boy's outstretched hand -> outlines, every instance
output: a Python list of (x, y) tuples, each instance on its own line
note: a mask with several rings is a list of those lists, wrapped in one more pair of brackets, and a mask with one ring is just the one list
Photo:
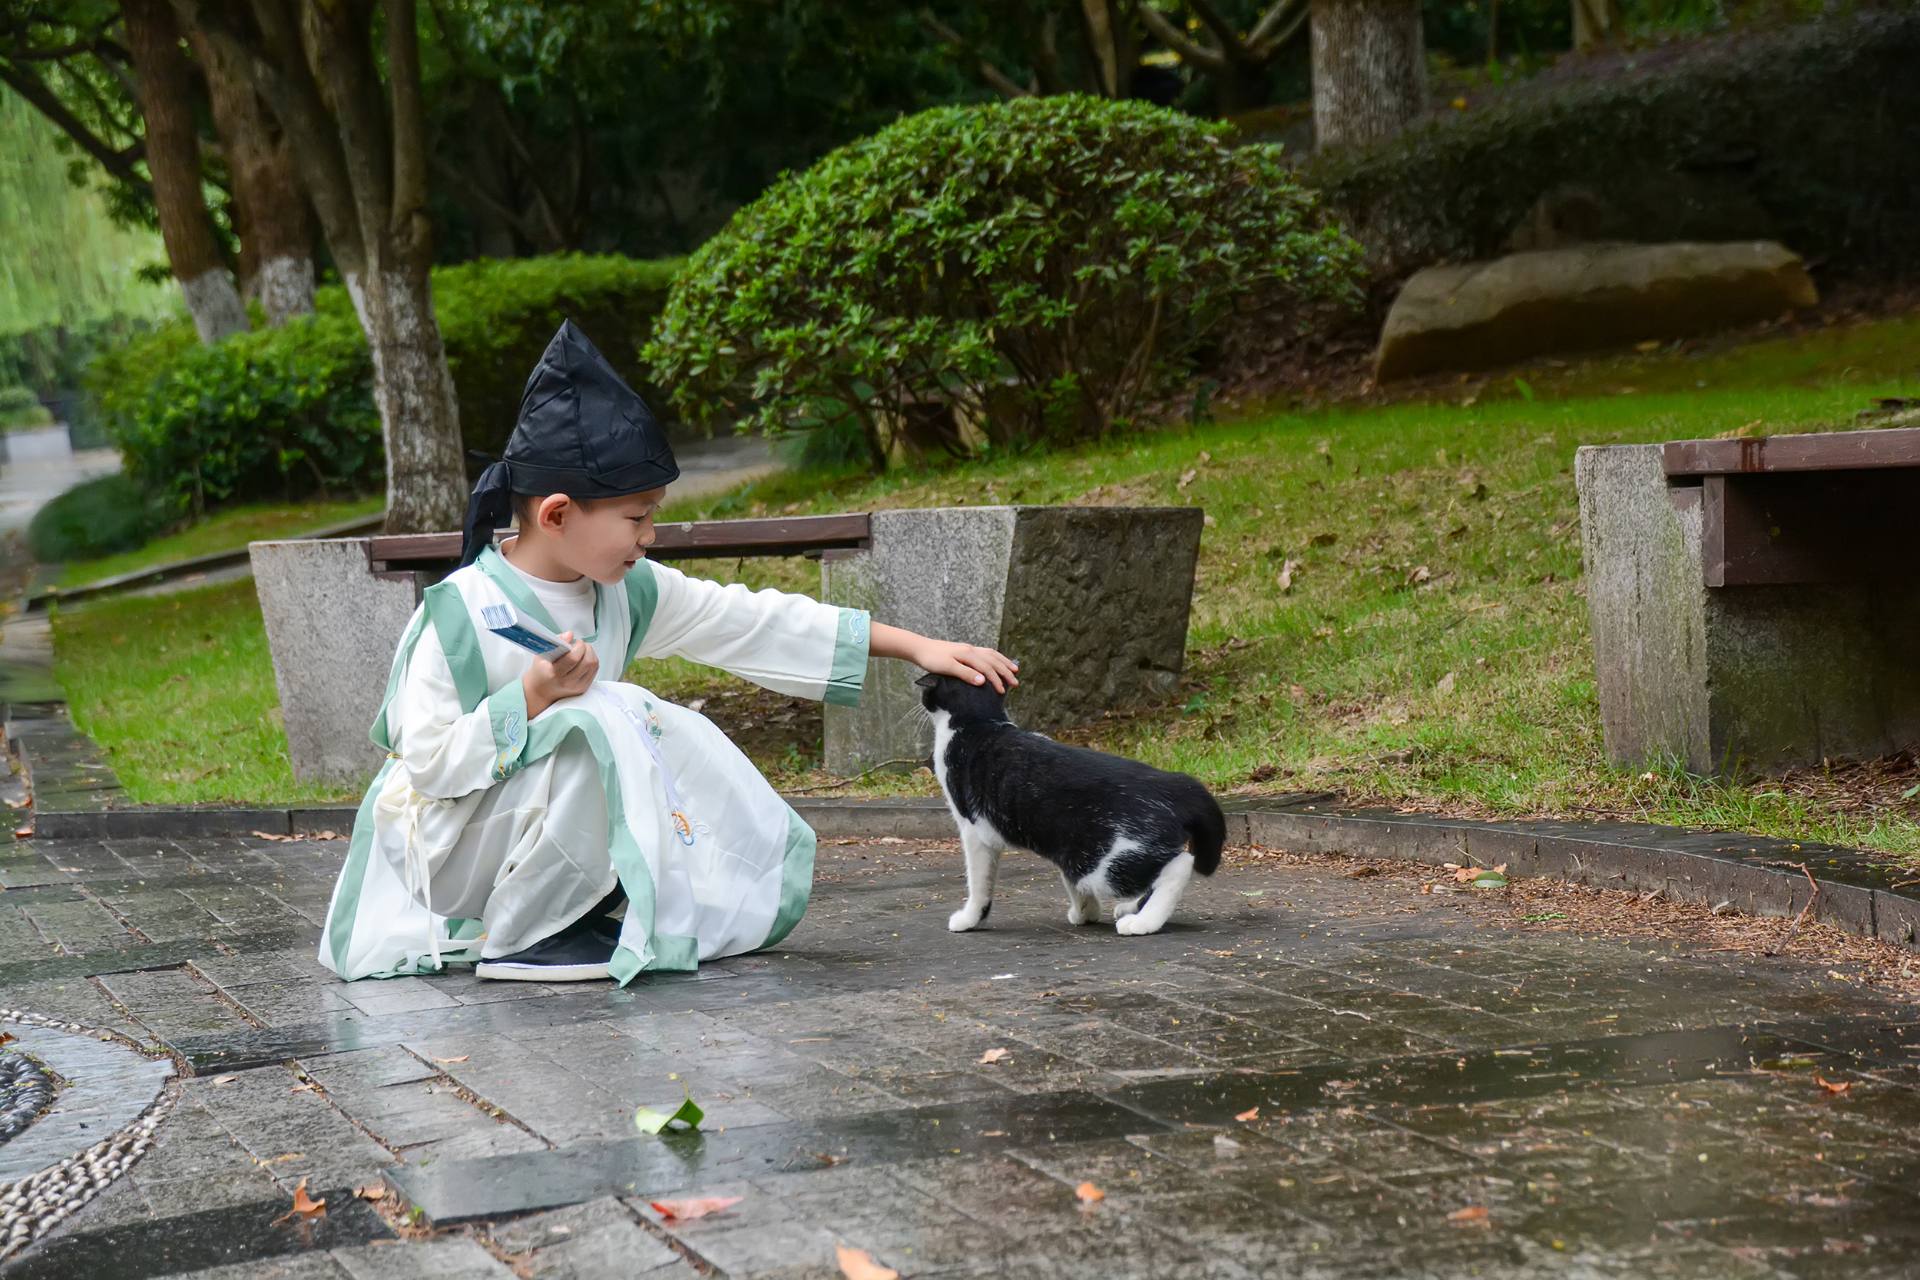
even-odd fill
[(876, 622), (872, 625), (869, 652), (876, 656), (902, 658), (935, 674), (952, 676), (974, 684), (990, 684), (1000, 694), (1017, 685), (1018, 664), (991, 648), (934, 639)]

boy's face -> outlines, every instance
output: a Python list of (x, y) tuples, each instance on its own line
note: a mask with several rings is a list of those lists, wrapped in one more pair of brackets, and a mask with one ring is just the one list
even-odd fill
[(598, 499), (584, 505), (562, 495), (551, 495), (540, 502), (537, 513), (541, 534), (549, 536), (548, 546), (553, 557), (575, 572), (607, 585), (623, 579), (655, 540), (654, 517), (666, 494), (664, 487), (616, 498)]

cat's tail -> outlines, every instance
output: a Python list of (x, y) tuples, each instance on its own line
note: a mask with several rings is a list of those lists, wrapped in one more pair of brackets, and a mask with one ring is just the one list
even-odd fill
[(1210, 876), (1218, 869), (1226, 839), (1226, 826), (1223, 813), (1215, 799), (1202, 788), (1195, 788), (1198, 792), (1190, 805), (1186, 820), (1190, 851), (1194, 860), (1194, 871), (1202, 875)]

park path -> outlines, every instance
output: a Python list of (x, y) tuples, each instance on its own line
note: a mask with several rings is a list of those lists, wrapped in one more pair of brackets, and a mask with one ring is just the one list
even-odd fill
[[(76, 1136), (158, 1120), (155, 1146), (13, 1266), (18, 1277), (195, 1275), (202, 1277), (834, 1277), (842, 1244), (908, 1277), (1911, 1276), (1920, 1217), (1920, 1021), (1846, 952), (1790, 960), (1727, 947), (1724, 930), (1788, 927), (1697, 916), (1675, 941), (1574, 926), (1579, 911), (1433, 886), (1420, 868), (1231, 849), (1221, 875), (1196, 885), (1170, 929), (1147, 939), (1067, 926), (1057, 876), (1031, 857), (1010, 860), (989, 929), (953, 936), (943, 926), (963, 880), (954, 847), (893, 841), (822, 844), (810, 913), (778, 951), (640, 979), (627, 989), (477, 983), (468, 973), (341, 985), (315, 963), (315, 944), (344, 841), (152, 839), (16, 843), (0, 855), (0, 1006), (122, 1037), (91, 1066), (62, 1030), (16, 1023), (20, 1049), (76, 1063), (55, 1108), (0, 1148), (0, 1183)], [(702, 1131), (654, 1138), (634, 1131), (634, 1107), (673, 1108), (690, 1095), (707, 1111)], [(738, 1196), (709, 1217), (670, 1221), (654, 1201)], [(180, 1077), (156, 1081), (132, 1045), (158, 1054)], [(326, 1216), (286, 1217), (302, 1184)], [(1630, 920), (1634, 898), (1585, 892)]]

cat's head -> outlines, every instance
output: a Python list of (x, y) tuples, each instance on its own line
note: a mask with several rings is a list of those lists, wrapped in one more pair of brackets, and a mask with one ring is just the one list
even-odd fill
[(951, 676), (926, 673), (914, 682), (921, 692), (921, 703), (929, 715), (944, 711), (956, 722), (994, 722), (1007, 720), (1003, 696), (987, 683), (976, 685)]

